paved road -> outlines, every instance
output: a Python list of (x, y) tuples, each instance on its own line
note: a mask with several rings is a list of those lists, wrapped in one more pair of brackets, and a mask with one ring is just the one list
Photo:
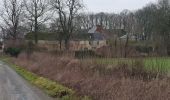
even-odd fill
[(38, 89), (34, 87), (29, 84), (23, 79), (15, 72), (9, 67), (1, 62), (0, 63), (0, 100), (52, 100), (52, 99), (48, 97), (44, 94)]

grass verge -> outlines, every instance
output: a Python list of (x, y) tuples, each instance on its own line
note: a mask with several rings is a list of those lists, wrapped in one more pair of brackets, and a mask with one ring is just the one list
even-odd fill
[(73, 90), (66, 87), (56, 82), (50, 80), (46, 78), (42, 77), (39, 76), (26, 70), (23, 68), (11, 63), (10, 60), (10, 58), (4, 57), (0, 59), (2, 60), (2, 61), (6, 63), (13, 69), (21, 76), (26, 80), (30, 82), (32, 84), (40, 88), (41, 89), (47, 94), (52, 97), (57, 99), (58, 100), (91, 100), (91, 99), (85, 96), (86, 97), (81, 97), (75, 96), (75, 92)]

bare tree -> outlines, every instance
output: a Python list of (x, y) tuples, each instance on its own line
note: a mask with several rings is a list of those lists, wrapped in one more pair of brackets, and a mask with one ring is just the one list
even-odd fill
[(23, 13), (22, 9), (23, 7), (23, 2), (19, 0), (4, 0), (3, 3), (4, 5), (3, 6), (4, 10), (3, 8), (3, 14), (1, 14), (1, 17), (3, 22), (2, 23), (4, 24), (1, 24), (1, 28), (3, 31), (4, 32), (5, 30), (8, 30), (8, 32), (6, 31), (6, 35), (10, 36), (11, 38), (15, 40), (19, 37), (18, 30), (20, 24), (21, 16)]
[[(75, 26), (74, 22), (76, 17), (83, 6), (82, 2), (80, 1), (82, 0), (51, 0), (51, 4), (54, 9), (57, 13), (59, 17), (60, 26), (61, 28), (62, 40), (66, 41), (65, 42), (65, 46), (68, 50), (69, 46), (69, 40), (71, 35), (74, 30)], [(61, 46), (61, 42), (60, 40), (60, 44)]]
[(51, 17), (51, 13), (49, 17), (48, 15), (47, 17), (47, 13), (49, 10), (49, 4), (48, 0), (24, 0), (24, 5), (26, 9), (25, 16), (26, 18), (29, 22), (31, 26), (32, 27), (33, 25), (33, 28), (30, 29), (33, 29), (35, 42), (37, 45), (38, 41), (38, 33), (39, 25), (43, 23), (48, 20), (49, 20), (50, 16)]
[(75, 18), (75, 22), (76, 28), (79, 30), (84, 29), (88, 29), (93, 26), (90, 25), (91, 23), (89, 19), (89, 15), (88, 14), (80, 13), (82, 14), (78, 14), (80, 15)]
[(120, 15), (122, 19), (121, 20), (121, 26), (125, 32), (126, 34), (126, 39), (124, 47), (124, 56), (126, 59), (128, 51), (129, 39), (132, 35), (134, 35), (135, 21), (135, 17), (133, 13), (127, 10), (123, 10), (125, 11), (122, 11)]

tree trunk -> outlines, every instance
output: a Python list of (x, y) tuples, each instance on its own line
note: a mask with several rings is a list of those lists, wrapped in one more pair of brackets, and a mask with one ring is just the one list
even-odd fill
[(38, 22), (36, 17), (35, 20), (35, 24), (34, 29), (35, 27), (34, 32), (35, 45), (36, 44), (38, 43)]
[(34, 25), (35, 23), (34, 27), (34, 30), (35, 34), (34, 32), (35, 44), (39, 43), (38, 42), (38, 16), (37, 7), (37, 3), (36, 1), (34, 5), (35, 9), (34, 12), (35, 10), (35, 16), (34, 17), (35, 21)]
[(67, 39), (65, 39), (65, 49), (68, 50), (69, 50), (69, 40)]
[(127, 35), (127, 37), (124, 50), (124, 58), (127, 58), (128, 44), (129, 40), (129, 35)]
[(61, 52), (62, 48), (62, 40), (59, 40), (60, 50)]

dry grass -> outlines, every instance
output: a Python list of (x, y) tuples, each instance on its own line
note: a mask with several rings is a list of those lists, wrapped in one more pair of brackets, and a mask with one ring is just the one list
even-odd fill
[[(120, 63), (119, 66), (111, 67), (103, 65), (100, 65), (96, 63), (92, 62), (82, 62), (78, 60), (72, 58), (66, 57), (58, 57), (45, 53), (34, 53), (29, 60), (23, 52), (17, 59), (15, 57), (13, 60), (14, 63), (27, 69), (35, 73), (51, 79), (61, 83), (77, 91), (77, 95), (87, 95), (91, 97), (95, 100), (170, 100), (170, 82), (168, 78), (163, 74), (159, 74), (150, 72), (146, 72), (142, 67), (143, 67), (142, 61), (136, 61), (131, 68), (128, 65)], [(139, 67), (134, 67), (137, 66)]]

